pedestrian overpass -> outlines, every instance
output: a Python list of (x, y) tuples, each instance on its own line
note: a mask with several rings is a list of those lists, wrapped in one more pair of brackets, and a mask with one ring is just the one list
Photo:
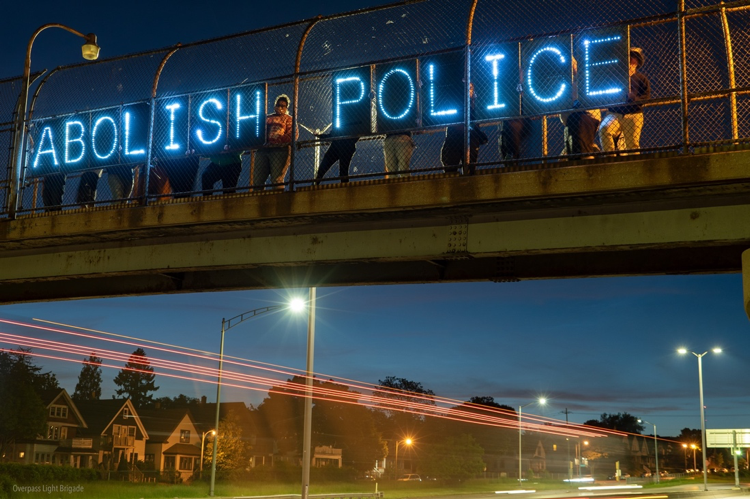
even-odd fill
[[(419, 0), (321, 18), (138, 54), (33, 73), (31, 79), (15, 78), (0, 81), (0, 163), (9, 165), (0, 181), (0, 303), (131, 295), (283, 287), (537, 279), (664, 274), (741, 272), (745, 271), (746, 307), (750, 306), (750, 102), (750, 1), (711, 3), (700, 0), (643, 0), (575, 9), (576, 0), (548, 4), (545, 17), (526, 1), (458, 0)], [(627, 53), (634, 45), (644, 49), (653, 94), (644, 104), (645, 125), (638, 154), (598, 153), (586, 158), (560, 155), (564, 134), (560, 114), (624, 103), (627, 84)], [(280, 93), (291, 96), (293, 120), (290, 166), (271, 191), (254, 182), (255, 152), (264, 145), (263, 116)], [(474, 127), (488, 138), (472, 168), (445, 174), (440, 161), (446, 126), (462, 126), (468, 144)], [(320, 186), (313, 184), (324, 148), (343, 137), (359, 139), (347, 185), (331, 172)], [(411, 133), (416, 144), (407, 176), (385, 175), (383, 143), (390, 133)], [(201, 177), (213, 155), (245, 152), (234, 188), (201, 185)], [(520, 157), (509, 160), (496, 147), (503, 122), (526, 118), (532, 129)], [(323, 140), (316, 135), (332, 126), (339, 135)], [(473, 114), (468, 81), (474, 86), (476, 106)], [(57, 181), (59, 198), (49, 195)]]
[[(518, 280), (580, 277), (741, 272), (743, 252), (750, 247), (750, 150), (732, 150), (682, 156), (630, 156), (627, 160), (562, 162), (545, 169), (506, 171), (501, 168), (466, 177), (442, 174), (304, 188), (294, 192), (247, 193), (203, 198), (176, 199), (151, 205), (69, 210), (52, 215), (29, 216), (0, 222), (0, 301), (4, 303), (126, 295), (289, 287), (475, 281), (513, 282)], [(745, 251), (746, 276), (750, 255)]]

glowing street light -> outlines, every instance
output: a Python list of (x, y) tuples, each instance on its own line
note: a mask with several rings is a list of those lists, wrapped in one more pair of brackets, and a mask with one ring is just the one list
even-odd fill
[[(699, 385), (700, 407), (701, 428), (702, 446), (702, 464), (704, 480), (704, 491), (708, 491), (707, 484), (707, 465), (705, 450), (707, 448), (706, 443), (705, 418), (704, 409), (703, 387), (702, 370), (702, 357), (706, 355), (708, 351), (698, 354), (694, 352), (689, 352), (698, 358)], [(687, 354), (688, 350), (685, 348), (678, 348), (678, 353), (682, 355)], [(714, 353), (721, 353), (723, 349), (716, 347), (711, 350)]]
[(408, 446), (412, 445), (413, 441), (411, 438), (407, 438), (403, 440), (398, 440), (396, 441), (395, 450), (395, 455), (394, 464), (396, 478), (398, 475), (398, 454), (399, 444), (402, 442)]
[(208, 430), (210, 431), (203, 432), (201, 440), (201, 451), (200, 468), (200, 472), (199, 476), (201, 480), (202, 478), (203, 464), (204, 459), (205, 439), (208, 434), (215, 435), (216, 435), (216, 430)]
[[(304, 302), (300, 305), (299, 299), (293, 299), (290, 303), (263, 307), (240, 314), (227, 320), (222, 319), (221, 335), (218, 372), (215, 423), (215, 427), (218, 433), (219, 423), (222, 375), (224, 351), (224, 344), (225, 332), (235, 326), (245, 321), (266, 313), (284, 309), (288, 309), (294, 311), (299, 311), (304, 308)], [(215, 484), (217, 454), (219, 435), (217, 433), (213, 443), (213, 447), (211, 473), (209, 492), (209, 496), (214, 496)]]
[(519, 405), (518, 417), (519, 425), (519, 476), (518, 478), (519, 484), (520, 487), (522, 483), (522, 411), (523, 407), (526, 407), (537, 403), (541, 406), (543, 406), (547, 403), (545, 398), (541, 398), (537, 401), (531, 402), (524, 405)]
[(82, 47), (82, 57), (87, 60), (95, 60), (99, 57), (100, 48), (97, 43), (97, 37), (94, 33), (84, 34), (74, 29), (59, 23), (50, 23), (37, 28), (28, 42), (24, 70), (22, 92), (19, 99), (19, 108), (14, 125), (13, 148), (14, 153), (11, 167), (10, 184), (8, 206), (11, 218), (15, 217), (19, 195), (23, 164), (25, 156), (25, 136), (28, 125), (27, 121), (28, 97), (30, 81), (31, 54), (34, 41), (41, 32), (49, 28), (60, 28), (84, 39), (85, 43)]

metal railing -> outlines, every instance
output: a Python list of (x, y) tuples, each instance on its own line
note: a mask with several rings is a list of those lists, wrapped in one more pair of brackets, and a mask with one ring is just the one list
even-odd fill
[[(176, 198), (210, 199), (210, 195), (245, 194), (271, 189), (289, 190), (339, 181), (416, 177), (443, 172), (470, 175), (483, 169), (548, 168), (567, 159), (593, 161), (603, 156), (669, 151), (686, 155), (709, 147), (750, 143), (750, 0), (705, 4), (700, 0), (657, 1), (641, 0), (615, 4), (582, 2), (496, 2), (489, 0), (415, 0), (310, 20), (98, 62), (56, 68), (37, 83), (29, 108), (28, 135), (22, 168), (13, 169), (12, 133), (25, 122), (14, 114), (21, 85), (19, 78), (0, 81), (0, 162), (7, 164), (5, 180), (0, 180), (0, 216), (16, 213), (20, 216), (83, 207), (157, 203)], [(628, 86), (627, 61), (632, 47), (641, 48), (646, 60), (638, 70), (650, 80), (650, 95), (637, 103), (643, 114), (639, 141), (622, 132), (605, 144), (614, 114), (628, 98), (596, 99), (593, 91), (580, 96), (583, 84)], [(285, 137), (268, 128), (265, 116), (273, 113), (277, 95), (288, 96), (289, 123), (280, 124)], [(590, 64), (588, 47), (615, 39), (611, 67), (607, 58)], [(9, 190), (20, 184), (17, 210), (9, 210)], [(558, 102), (551, 98), (560, 82), (570, 85)], [(597, 64), (604, 64), (597, 81), (588, 71)], [(574, 144), (587, 133), (586, 149)], [(530, 67), (537, 63), (534, 80)]]

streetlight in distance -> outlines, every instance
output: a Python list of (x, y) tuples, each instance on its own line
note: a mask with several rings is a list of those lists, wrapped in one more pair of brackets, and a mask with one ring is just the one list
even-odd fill
[(33, 44), (37, 36), (43, 31), (49, 28), (60, 28), (84, 39), (85, 43), (82, 47), (82, 57), (87, 60), (95, 60), (99, 57), (100, 48), (97, 43), (97, 37), (94, 33), (84, 34), (74, 29), (59, 23), (48, 23), (36, 29), (29, 40), (27, 47), (22, 87), (22, 92), (19, 98), (19, 107), (14, 125), (13, 148), (13, 156), (11, 165), (8, 207), (11, 218), (15, 217), (19, 195), (23, 164), (25, 156), (24, 152), (26, 140), (25, 136), (28, 125), (27, 121), (28, 101), (28, 96), (30, 84), (30, 78), (31, 56)]
[(694, 470), (697, 470), (696, 455), (697, 445), (693, 444), (691, 444), (690, 447), (693, 451)]
[(660, 478), (658, 462), (658, 449), (657, 444), (658, 446), (657, 433), (656, 424), (643, 420), (639, 419), (638, 420), (639, 423), (644, 423), (653, 425), (654, 433), (654, 446), (655, 456), (656, 478), (656, 483), (660, 483)]
[(688, 444), (684, 443), (683, 442), (682, 446), (684, 450), (684, 468), (687, 469), (687, 452)]
[(413, 441), (411, 438), (407, 438), (403, 440), (396, 440), (395, 451), (395, 456), (394, 463), (395, 473), (396, 479), (398, 476), (398, 454), (399, 444), (402, 442), (408, 446), (412, 445)]
[(221, 390), (223, 364), (225, 332), (235, 326), (245, 321), (267, 313), (283, 309), (288, 309), (294, 311), (299, 311), (304, 308), (304, 301), (301, 302), (296, 299), (292, 299), (289, 303), (258, 308), (238, 315), (227, 320), (222, 319), (220, 348), (217, 381), (217, 390), (215, 420), (216, 435), (213, 444), (211, 475), (209, 491), (209, 496), (214, 496), (216, 471), (216, 462), (219, 436), (218, 432), (219, 426)]
[(199, 476), (202, 481), (202, 476), (204, 456), (205, 443), (205, 439), (208, 434), (215, 435), (216, 435), (216, 430), (208, 430), (210, 431), (203, 432), (201, 440), (201, 452), (200, 471)]
[(536, 401), (534, 401), (524, 405), (519, 405), (518, 417), (519, 425), (519, 465), (518, 463), (519, 471), (519, 475), (518, 479), (520, 487), (522, 483), (522, 408), (538, 403), (540, 406), (544, 406), (547, 402), (545, 398), (541, 398)]
[[(708, 491), (707, 484), (707, 463), (705, 449), (707, 448), (706, 443), (705, 418), (704, 409), (703, 387), (702, 370), (702, 357), (706, 355), (708, 351), (701, 353), (689, 352), (698, 358), (699, 386), (700, 408), (702, 448), (702, 465), (704, 480), (704, 491)], [(684, 355), (688, 353), (687, 348), (679, 348), (677, 353)], [(722, 352), (722, 348), (715, 347), (711, 351), (718, 354)]]

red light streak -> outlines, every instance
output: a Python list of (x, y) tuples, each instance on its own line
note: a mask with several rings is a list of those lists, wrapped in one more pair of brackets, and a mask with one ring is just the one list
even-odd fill
[[(519, 425), (517, 414), (513, 411), (476, 405), (452, 399), (424, 395), (362, 382), (342, 382), (345, 378), (332, 377), (331, 383), (354, 390), (361, 390), (370, 394), (353, 391), (345, 391), (318, 385), (309, 390), (302, 384), (234, 371), (233, 368), (248, 368), (285, 376), (296, 376), (303, 379), (307, 377), (299, 374), (300, 370), (249, 361), (234, 357), (229, 360), (225, 358), (224, 363), (230, 365), (230, 369), (222, 368), (222, 385), (242, 389), (303, 397), (310, 397), (319, 401), (355, 404), (373, 408), (397, 411), (481, 425), (517, 429)], [(0, 333), (0, 342), (56, 352), (58, 355), (35, 353), (29, 355), (68, 362), (81, 363), (80, 357), (74, 358), (62, 357), (59, 353), (80, 356), (83, 350), (93, 350), (97, 356), (108, 361), (129, 362), (131, 354), (81, 345), (4, 333)], [(165, 354), (173, 354), (193, 360), (218, 362), (218, 354), (145, 340), (141, 341), (127, 341), (8, 320), (0, 319), (3, 323), (81, 338), (134, 347), (146, 347)], [(219, 368), (192, 364), (156, 357), (148, 357), (148, 362), (154, 369), (154, 374), (171, 378), (204, 383), (215, 384)], [(574, 425), (562, 425), (562, 421), (540, 416), (524, 415), (523, 428), (541, 432), (562, 435), (596, 437), (610, 431)], [(125, 367), (102, 362), (102, 367), (120, 369)], [(465, 410), (473, 407), (481, 409), (482, 413)], [(451, 404), (458, 407), (442, 407), (437, 404)], [(137, 372), (148, 372), (135, 369), (128, 369)], [(328, 383), (316, 377), (319, 383)], [(409, 397), (404, 400), (391, 397)]]

